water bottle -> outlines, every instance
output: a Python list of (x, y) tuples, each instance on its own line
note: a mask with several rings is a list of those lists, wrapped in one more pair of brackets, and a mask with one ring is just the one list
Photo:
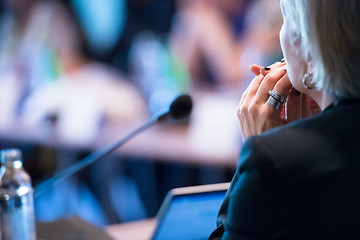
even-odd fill
[(33, 191), (31, 183), (31, 178), (23, 168), (22, 155), (21, 151), (18, 149), (8, 149), (0, 151), (0, 159), (1, 163), (0, 174), (0, 208), (1, 240), (36, 240), (35, 220), (33, 198)]

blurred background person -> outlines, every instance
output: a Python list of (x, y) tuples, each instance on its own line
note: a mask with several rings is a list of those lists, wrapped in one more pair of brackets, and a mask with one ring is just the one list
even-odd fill
[(246, 10), (249, 4), (248, 0), (224, 0), (226, 1), (213, 0), (207, 1), (199, 0), (193, 1), (178, 1), (178, 7), (173, 26), (172, 33), (170, 37), (172, 46), (175, 52), (178, 56), (185, 64), (193, 82), (194, 86), (207, 82), (208, 84), (229, 85), (237, 83), (240, 77), (240, 69), (238, 65), (238, 61), (241, 51), (241, 40), (244, 27), (244, 18)]
[[(1, 31), (0, 50), (1, 84), (17, 86), (13, 90), (18, 94), (12, 94), (13, 102), (7, 101), (2, 101), (3, 109), (13, 105), (13, 113), (8, 115), (17, 115), (23, 117), (27, 123), (34, 124), (45, 119), (49, 115), (58, 115), (60, 121), (65, 117), (67, 122), (76, 121), (81, 121), (81, 115), (85, 110), (86, 106), (91, 106), (92, 109), (98, 108), (98, 112), (88, 113), (94, 115), (86, 117), (87, 122), (91, 122), (91, 117), (98, 118), (114, 119), (124, 117), (130, 117), (144, 110), (141, 102), (142, 100), (136, 89), (114, 68), (91, 59), (86, 50), (87, 44), (84, 33), (80, 27), (75, 14), (70, 7), (71, 1), (50, 1), (32, 0), (28, 1), (14, 0), (5, 1), (6, 10), (3, 15)], [(78, 109), (68, 109), (78, 104)], [(68, 112), (79, 110), (75, 113)], [(78, 129), (86, 126), (82, 125)]]
[[(65, 145), (80, 145), (93, 144), (104, 124), (125, 121), (129, 122), (147, 115), (147, 110), (140, 93), (117, 69), (109, 65), (96, 61), (89, 55), (87, 39), (79, 23), (71, 1), (15, 0), (2, 1), (3, 9), (0, 28), (1, 33), (0, 42), (0, 87), (5, 94), (1, 94), (0, 100), (0, 111), (2, 115), (0, 126), (4, 129), (11, 129), (22, 123), (31, 131), (39, 132), (45, 136), (55, 132), (54, 136)], [(76, 184), (72, 183), (48, 193), (44, 199), (36, 201), (38, 220), (51, 220), (69, 213), (75, 212), (98, 224), (105, 224), (107, 221), (101, 209), (89, 189), (85, 190), (86, 194), (80, 194), (81, 189), (77, 193)], [(65, 156), (57, 156), (57, 171), (69, 164), (76, 157)], [(33, 162), (42, 172), (56, 156), (50, 154), (46, 156), (43, 162)], [(49, 204), (57, 205), (52, 211), (48, 211)], [(95, 213), (90, 215), (86, 208), (91, 209)], [(65, 201), (63, 192), (67, 192), (67, 201)], [(89, 204), (80, 204), (85, 202)]]
[[(174, 20), (174, 25), (171, 37), (171, 46), (178, 57), (185, 65), (189, 73), (195, 87), (201, 88), (206, 87), (225, 88), (242, 87), (247, 84), (250, 79), (248, 73), (248, 67), (253, 59), (259, 60), (265, 65), (270, 64), (272, 59), (277, 58), (281, 55), (277, 33), (281, 25), (281, 16), (278, 1), (274, 0), (212, 0), (208, 1), (202, 0), (197, 0), (193, 1), (178, 1), (178, 11)], [(266, 38), (261, 37), (264, 31), (268, 33)], [(262, 49), (256, 49), (252, 46), (258, 46)]]
[(241, 78), (243, 79), (241, 84), (242, 88), (246, 88), (248, 84), (252, 79), (253, 77), (249, 70), (249, 66), (256, 62), (260, 63), (264, 66), (268, 66), (275, 61), (278, 61), (283, 58), (280, 46), (279, 37), (279, 32), (281, 28), (282, 22), (281, 12), (279, 2), (275, 0), (252, 0), (251, 4), (246, 13), (245, 20), (245, 27), (242, 39), (242, 50), (238, 61), (242, 74)]

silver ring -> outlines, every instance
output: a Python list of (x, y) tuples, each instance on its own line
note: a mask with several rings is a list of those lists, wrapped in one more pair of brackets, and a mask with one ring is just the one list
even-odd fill
[(280, 102), (272, 96), (270, 96), (267, 101), (267, 103), (271, 105), (273, 107), (274, 107), (275, 110), (281, 110), (283, 106), (283, 103)]
[(273, 107), (274, 107), (275, 110), (281, 110), (283, 106), (283, 103), (285, 103), (287, 99), (287, 97), (283, 96), (280, 94), (274, 89), (275, 90), (269, 91), (270, 96), (267, 101), (267, 103)]
[(270, 91), (269, 92), (270, 96), (271, 96), (277, 100), (282, 103), (286, 102), (287, 98), (287, 97), (280, 94), (274, 89)]

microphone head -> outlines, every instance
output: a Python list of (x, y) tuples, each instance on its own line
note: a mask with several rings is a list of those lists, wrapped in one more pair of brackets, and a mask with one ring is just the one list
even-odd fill
[(179, 96), (173, 100), (169, 107), (169, 110), (165, 113), (160, 115), (157, 119), (158, 121), (162, 121), (169, 118), (177, 120), (188, 117), (190, 115), (192, 108), (192, 100), (190, 96), (185, 94)]
[(190, 96), (185, 94), (186, 95), (181, 95), (176, 98), (171, 104), (169, 108), (169, 110), (170, 116), (174, 119), (181, 119), (189, 116), (191, 112), (192, 108), (192, 100)]

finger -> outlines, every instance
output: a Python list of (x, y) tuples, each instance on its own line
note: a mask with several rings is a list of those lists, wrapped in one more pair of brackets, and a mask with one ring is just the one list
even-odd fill
[(283, 124), (286, 124), (287, 123), (286, 108), (286, 104), (285, 107), (282, 108), (280, 116), (281, 119)]
[(286, 97), (289, 96), (290, 92), (291, 88), (292, 90), (292, 85), (289, 78), (288, 74), (286, 73), (286, 69), (282, 69), (282, 71), (284, 74), (282, 78), (278, 81), (276, 83), (273, 89), (275, 90), (281, 95)]
[(255, 74), (256, 76), (260, 74), (264, 75), (263, 76), (267, 75), (270, 70), (274, 67), (277, 67), (286, 65), (284, 61), (276, 62), (271, 65), (267, 67), (265, 67), (255, 64), (251, 65), (250, 68), (251, 72)]
[(285, 64), (287, 63), (283, 62), (279, 61), (281, 62), (276, 62), (271, 65), (267, 67), (265, 67), (261, 69), (260, 70), (260, 75), (261, 73), (264, 77), (265, 76), (272, 70), (277, 67), (281, 67), (287, 65)]
[(250, 66), (250, 71), (257, 76), (259, 75), (261, 70), (263, 67), (259, 65), (254, 64)]
[(299, 119), (302, 118), (302, 95), (300, 92), (293, 88), (291, 88), (286, 105), (286, 123), (289, 123)]
[(309, 107), (309, 103), (308, 96), (304, 94), (302, 94), (302, 105), (301, 103), (302, 111), (302, 117), (307, 117), (312, 115), (311, 112), (310, 108)]
[[(272, 88), (281, 95), (285, 97), (288, 97), (292, 88), (292, 85), (287, 74), (286, 74), (275, 84), (276, 85)], [(283, 122), (286, 122), (288, 116), (284, 114), (286, 114), (284, 107), (281, 110), (282, 116), (281, 114), (281, 118), (283, 119)], [(277, 115), (278, 110), (271, 106), (270, 106), (274, 115)], [(286, 72), (286, 70), (283, 71)], [(290, 103), (291, 105), (291, 102)]]
[(302, 117), (306, 117), (311, 116), (317, 114), (321, 112), (321, 108), (319, 106), (310, 96), (306, 95), (304, 95), (303, 104), (303, 110)]
[(291, 85), (284, 68), (285, 67), (282, 67), (275, 69), (268, 74), (262, 81), (256, 94), (256, 98), (258, 103), (264, 103), (268, 100), (269, 96), (268, 92), (271, 90), (275, 89), (275, 86), (278, 85), (278, 88), (282, 91), (279, 91), (276, 87), (276, 89), (280, 94), (284, 96), (288, 96), (291, 86), (289, 88), (286, 94), (284, 94), (284, 90), (283, 89), (286, 82), (287, 82)]
[(239, 103), (239, 107), (241, 107), (247, 96), (248, 95), (249, 87), (244, 91), (244, 94), (243, 92), (242, 96)]
[(273, 69), (269, 67), (265, 67), (260, 70), (260, 74), (263, 74), (261, 75), (266, 76), (270, 71), (271, 70)]
[[(239, 108), (243, 108), (244, 107), (244, 103), (249, 101), (247, 100), (251, 99), (252, 100), (257, 93), (260, 86), (264, 78), (265, 77), (261, 74), (257, 74), (262, 70), (260, 69), (264, 68), (258, 65), (254, 64), (250, 66), (250, 70), (256, 75), (257, 75), (252, 81), (242, 96), (239, 104)], [(283, 62), (277, 62), (273, 64), (270, 66), (274, 69), (277, 66), (282, 66), (283, 69), (285, 69), (285, 65), (287, 65)], [(269, 91), (268, 89), (267, 93)]]
[(249, 134), (246, 128), (245, 124), (245, 120), (243, 119), (244, 117), (240, 115), (238, 115), (240, 123), (241, 134), (244, 142), (247, 138), (248, 138)]
[(323, 111), (321, 109), (320, 107), (312, 98), (308, 96), (308, 105), (311, 111), (311, 115), (314, 115), (319, 113)]
[(256, 76), (252, 81), (242, 96), (241, 100), (239, 105), (242, 106), (248, 99), (254, 97), (256, 93), (257, 92), (260, 85), (264, 77), (260, 74), (261, 75)]

